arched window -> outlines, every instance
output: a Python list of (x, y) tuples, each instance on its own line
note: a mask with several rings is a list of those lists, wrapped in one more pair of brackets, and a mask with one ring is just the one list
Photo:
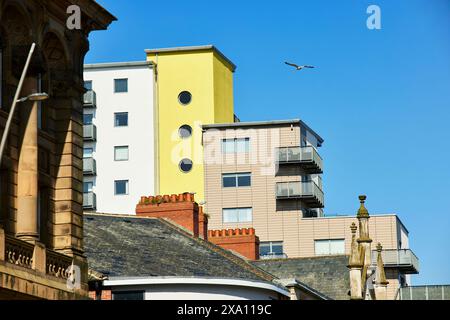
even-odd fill
[(3, 43), (1, 35), (0, 36), (0, 109), (4, 109), (3, 106)]

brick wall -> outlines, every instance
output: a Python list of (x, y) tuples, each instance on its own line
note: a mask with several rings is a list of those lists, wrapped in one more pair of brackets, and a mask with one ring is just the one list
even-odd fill
[(208, 239), (209, 241), (226, 249), (236, 252), (250, 260), (255, 260), (259, 259), (259, 238), (256, 236), (254, 228), (245, 228), (241, 229), (215, 230), (209, 230), (208, 235)]

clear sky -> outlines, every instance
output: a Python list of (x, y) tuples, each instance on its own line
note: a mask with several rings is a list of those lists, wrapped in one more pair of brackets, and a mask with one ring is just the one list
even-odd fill
[[(91, 47), (86, 63), (138, 60), (145, 60), (144, 49), (175, 46), (214, 44), (238, 66), (235, 75), (235, 113), (244, 121), (301, 118), (326, 140), (320, 152), (325, 162), (324, 187), (327, 214), (355, 213), (358, 207), (357, 194), (368, 194), (367, 207), (371, 213), (397, 213), (410, 231), (410, 246), (420, 259), (420, 275), (413, 276), (413, 284), (450, 284), (450, 0), (327, 0), (263, 1), (259, 0), (195, 1), (102, 0), (97, 1), (119, 18), (108, 30), (91, 34)], [(373, 3), (381, 7), (381, 30), (370, 30), (366, 27), (367, 7)], [(284, 64), (285, 60), (318, 67), (296, 72)]]

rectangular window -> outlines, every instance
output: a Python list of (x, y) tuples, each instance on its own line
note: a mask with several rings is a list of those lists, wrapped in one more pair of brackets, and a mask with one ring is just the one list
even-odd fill
[(315, 255), (340, 255), (345, 254), (345, 243), (344, 239), (327, 239), (325, 240), (315, 240)]
[(259, 250), (260, 256), (283, 256), (284, 252), (283, 251), (283, 242), (281, 241), (270, 241), (266, 242), (261, 242), (260, 245), (260, 252)]
[(123, 112), (119, 113), (115, 113), (114, 116), (114, 125), (115, 127), (119, 127), (128, 126), (128, 112)]
[(223, 174), (222, 177), (223, 183), (223, 187), (246, 187), (251, 186), (251, 173), (237, 173), (233, 174)]
[(83, 193), (87, 193), (92, 192), (93, 188), (93, 182), (83, 182)]
[(226, 208), (228, 209), (223, 209), (223, 222), (226, 223), (250, 222), (252, 221), (252, 208)]
[(84, 82), (84, 86), (86, 90), (92, 90), (92, 81), (90, 80), (88, 80)]
[(89, 158), (93, 157), (93, 148), (83, 148), (83, 158)]
[(116, 180), (115, 183), (115, 195), (128, 195), (129, 191), (129, 181), (127, 180)]
[(123, 93), (128, 92), (128, 79), (115, 79), (114, 82), (114, 92), (117, 93)]
[(121, 292), (113, 292), (112, 296), (112, 300), (133, 300), (135, 301), (140, 300), (144, 300), (144, 291), (123, 291)]
[(248, 153), (250, 150), (250, 138), (237, 138), (233, 139), (223, 139), (222, 142), (222, 152), (225, 153)]
[(118, 146), (114, 147), (114, 160), (117, 161), (127, 161), (129, 158), (129, 151), (128, 146)]
[(83, 114), (83, 124), (85, 125), (89, 125), (93, 124), (93, 114)]

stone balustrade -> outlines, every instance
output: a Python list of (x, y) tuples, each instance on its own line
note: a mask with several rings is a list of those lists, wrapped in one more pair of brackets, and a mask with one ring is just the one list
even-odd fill
[(71, 268), (73, 261), (71, 257), (54, 251), (47, 248), (42, 244), (37, 242), (35, 244), (18, 239), (13, 236), (5, 234), (4, 230), (0, 228), (0, 260), (22, 267), (35, 270), (38, 272), (45, 273), (48, 275), (63, 279), (68, 279), (71, 274)]

